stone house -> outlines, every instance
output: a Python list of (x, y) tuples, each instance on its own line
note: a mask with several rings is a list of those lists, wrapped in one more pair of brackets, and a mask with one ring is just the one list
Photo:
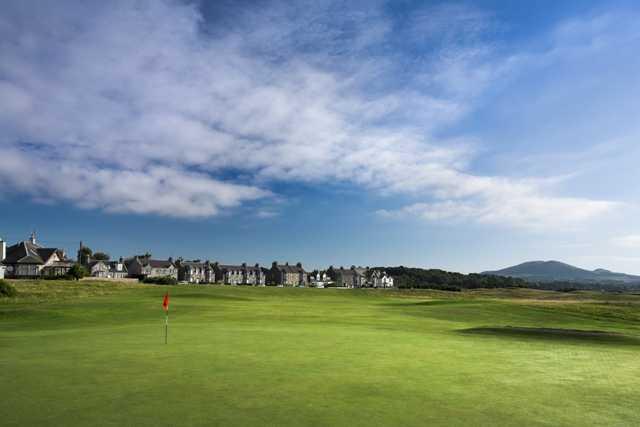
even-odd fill
[(348, 270), (341, 266), (340, 268), (336, 269), (331, 266), (327, 271), (328, 274), (338, 287), (356, 288), (365, 287), (367, 283), (366, 269), (360, 268), (356, 268), (355, 266), (351, 266)]
[(249, 266), (245, 263), (242, 264), (244, 277), (243, 280), (243, 284), (247, 285), (258, 286), (266, 286), (266, 276), (262, 268), (257, 263), (253, 266)]
[(135, 256), (126, 261), (125, 264), (129, 277), (143, 278), (154, 277), (174, 277), (177, 281), (178, 275), (178, 271), (174, 263), (172, 258), (165, 260), (155, 260), (145, 256)]
[(244, 285), (263, 286), (266, 282), (266, 277), (259, 265), (249, 266), (245, 263), (241, 265), (222, 265), (214, 262), (215, 282), (218, 283), (222, 283), (232, 285)]
[(75, 263), (67, 258), (65, 253), (62, 249), (56, 248), (46, 248), (41, 246), (37, 243), (35, 233), (33, 233), (29, 239), (6, 248), (5, 258), (1, 261), (5, 268), (5, 276), (8, 278), (33, 278), (59, 276), (66, 275)]
[(307, 281), (308, 275), (300, 262), (295, 265), (289, 265), (288, 262), (283, 265), (278, 264), (274, 261), (271, 268), (268, 273), (268, 282), (273, 285), (280, 286), (303, 286), (307, 284), (308, 280)]
[(200, 260), (186, 261), (181, 259), (176, 262), (176, 266), (178, 270), (178, 280), (182, 282), (201, 284), (202, 283), (211, 283), (215, 282), (215, 277), (213, 265), (209, 261), (201, 262)]

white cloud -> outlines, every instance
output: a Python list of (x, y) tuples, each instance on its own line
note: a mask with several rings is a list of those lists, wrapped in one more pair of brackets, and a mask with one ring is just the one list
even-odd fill
[(57, 165), (54, 171), (49, 164), (50, 160), (35, 153), (26, 153), (6, 147), (3, 151), (3, 169), (6, 173), (2, 183), (20, 192), (31, 195), (38, 201), (46, 201), (53, 197), (58, 200), (74, 202), (81, 208), (98, 208), (110, 212), (130, 212), (142, 214), (156, 214), (178, 217), (205, 217), (215, 215), (222, 209), (236, 206), (243, 202), (254, 200), (268, 196), (269, 192), (253, 187), (218, 181), (203, 174), (188, 172), (175, 168), (153, 166), (139, 170), (117, 170), (67, 161)]
[[(414, 204), (399, 210), (433, 220), (454, 218), (520, 226), (560, 226), (588, 220), (615, 207), (611, 202), (547, 195), (540, 181), (475, 175), (468, 171), (477, 141), (466, 138), (442, 139), (434, 135), (468, 113), (480, 92), (504, 71), (504, 63), (478, 35), (487, 27), (484, 15), (470, 11), (458, 24), (462, 31), (471, 26), (470, 36), (456, 37), (453, 33), (439, 41), (434, 54), (406, 75), (410, 84), (400, 86), (392, 77), (401, 67), (371, 51), (373, 47), (388, 43), (390, 22), (379, 12), (345, 14), (329, 5), (305, 9), (274, 8), (265, 13), (247, 15), (242, 31), (211, 29), (212, 36), (201, 32), (202, 18), (194, 6), (172, 2), (142, 1), (93, 6), (61, 7), (12, 5), (0, 19), (0, 123), (3, 158), (0, 164), (0, 188), (30, 195), (35, 199), (62, 200), (84, 207), (112, 211), (192, 217), (210, 216), (246, 202), (270, 197), (269, 184), (275, 181), (322, 183), (342, 181), (382, 193), (397, 194), (434, 202)], [(446, 21), (446, 8), (419, 20), (428, 33)]]
[(611, 241), (612, 244), (619, 247), (627, 249), (640, 249), (640, 234), (621, 236), (613, 238)]
[(449, 200), (431, 203), (416, 203), (395, 211), (380, 210), (379, 215), (390, 217), (402, 217), (408, 215), (417, 216), (430, 221), (474, 221), (482, 224), (501, 225), (533, 230), (570, 229), (576, 225), (601, 215), (612, 210), (617, 205), (613, 202), (597, 201), (582, 199), (547, 197), (533, 194), (526, 195), (508, 200), (489, 196), (483, 199), (475, 200), (455, 201)]

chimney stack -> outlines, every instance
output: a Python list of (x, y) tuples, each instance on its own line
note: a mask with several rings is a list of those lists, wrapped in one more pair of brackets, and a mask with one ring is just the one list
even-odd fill
[(0, 261), (3, 261), (6, 257), (6, 242), (0, 238)]

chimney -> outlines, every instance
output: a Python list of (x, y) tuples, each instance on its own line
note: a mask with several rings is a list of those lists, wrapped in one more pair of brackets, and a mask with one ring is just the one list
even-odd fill
[(35, 230), (34, 230), (31, 235), (30, 238), (31, 243), (34, 245), (38, 244), (36, 242), (36, 234)]
[(0, 238), (0, 261), (4, 260), (6, 257), (6, 242)]

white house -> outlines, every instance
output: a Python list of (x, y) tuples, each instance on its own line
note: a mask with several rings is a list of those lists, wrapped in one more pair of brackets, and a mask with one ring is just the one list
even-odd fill
[(321, 288), (323, 288), (328, 285), (332, 283), (331, 279), (327, 273), (325, 272), (318, 272), (317, 274), (313, 275), (310, 276), (310, 287)]
[(31, 236), (29, 240), (25, 240), (7, 248), (2, 262), (6, 268), (5, 275), (11, 278), (34, 278), (58, 276), (62, 276), (68, 273), (74, 263), (67, 258), (63, 250), (58, 248), (48, 248), (40, 246), (36, 240), (35, 231)]
[(370, 277), (370, 286), (377, 288), (390, 288), (394, 286), (394, 279), (384, 271), (376, 270), (372, 270)]

